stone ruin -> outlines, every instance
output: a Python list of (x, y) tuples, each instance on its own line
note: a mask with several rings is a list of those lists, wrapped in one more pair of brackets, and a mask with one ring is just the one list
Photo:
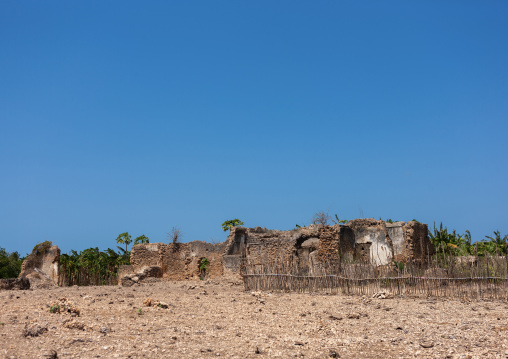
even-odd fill
[(307, 268), (310, 273), (320, 263), (334, 263), (347, 261), (351, 262), (358, 261), (371, 264), (376, 267), (389, 265), (394, 261), (406, 263), (426, 264), (434, 252), (434, 248), (429, 239), (427, 225), (415, 221), (388, 223), (381, 220), (369, 219), (355, 219), (344, 225), (337, 224), (332, 226), (316, 224), (287, 231), (268, 230), (260, 227), (252, 228), (236, 227), (231, 229), (230, 234), (226, 242), (223, 260), (225, 271), (238, 272), (242, 258), (250, 265), (290, 263), (299, 268)]
[[(388, 223), (381, 220), (369, 219), (354, 219), (343, 225), (338, 224), (331, 226), (316, 224), (287, 231), (271, 230), (259, 227), (254, 228), (236, 227), (232, 228), (226, 241), (218, 244), (196, 241), (185, 243), (160, 243), (138, 244), (132, 247), (130, 260), (132, 265), (120, 266), (118, 273), (118, 284), (128, 286), (138, 283), (160, 279), (171, 280), (180, 280), (214, 278), (226, 276), (238, 278), (242, 264), (291, 263), (311, 274), (322, 263), (360, 262), (369, 263), (373, 267), (387, 266), (394, 262), (426, 264), (434, 253), (434, 248), (429, 239), (427, 225), (415, 221)], [(50, 242), (44, 242), (36, 246), (23, 263), (20, 278), (28, 278), (30, 287), (45, 287), (58, 285), (60, 250)], [(1, 286), (10, 287), (26, 287), (26, 282), (6, 282)], [(199, 268), (202, 258), (207, 258), (208, 264), (205, 271)]]
[(338, 263), (342, 261), (371, 263), (373, 267), (387, 266), (394, 262), (426, 264), (434, 252), (434, 248), (429, 239), (427, 225), (415, 221), (388, 223), (381, 220), (369, 219), (355, 219), (346, 224), (329, 226), (316, 224), (287, 231), (271, 230), (259, 227), (254, 228), (232, 227), (225, 243), (214, 244), (198, 241), (188, 243), (166, 244), (161, 243), (141, 244), (133, 246), (131, 254), (131, 267), (123, 268), (118, 282), (128, 286), (149, 277), (146, 271), (152, 271), (158, 277), (172, 280), (195, 279), (203, 276), (199, 269), (200, 258), (207, 258), (210, 264), (206, 272), (206, 277), (211, 278), (239, 274), (242, 264), (259, 265), (271, 263), (291, 263), (299, 268), (304, 268), (309, 274), (322, 263)]
[[(213, 244), (201, 241), (194, 241), (187, 243), (171, 243), (169, 244), (159, 243), (137, 244), (132, 247), (130, 260), (131, 266), (121, 266), (119, 273), (119, 284), (129, 286), (135, 283), (150, 281), (150, 278), (161, 278), (169, 280), (179, 280), (213, 278), (219, 277), (223, 275), (223, 260), (222, 255), (224, 243), (217, 244)], [(208, 264), (205, 271), (200, 269), (200, 263), (203, 258), (208, 260)]]
[(60, 250), (57, 246), (53, 246), (51, 241), (45, 241), (35, 246), (31, 254), (22, 262), (21, 271), (18, 278), (27, 278), (30, 284), (30, 287), (35, 288), (57, 286), (59, 278)]

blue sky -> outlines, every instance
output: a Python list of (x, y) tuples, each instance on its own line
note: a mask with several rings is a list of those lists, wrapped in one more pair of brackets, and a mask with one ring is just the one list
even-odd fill
[(508, 234), (508, 140), (508, 3), (504, 1), (276, 1), (198, 1), (186, 2), (82, 1), (6, 1), (0, 4), (0, 247), (26, 254), (40, 241), (51, 240), (65, 252), (93, 247), (115, 248), (118, 234), (127, 231), (134, 237), (144, 234), (153, 242), (167, 242), (167, 234), (174, 225), (181, 228), (184, 240), (223, 241), (226, 237), (219, 224), (228, 219), (239, 218), (247, 225), (289, 230), (297, 224), (310, 224), (313, 213), (324, 211), (349, 219), (363, 217), (442, 223), (463, 233), (468, 228), (476, 241), (498, 229)]

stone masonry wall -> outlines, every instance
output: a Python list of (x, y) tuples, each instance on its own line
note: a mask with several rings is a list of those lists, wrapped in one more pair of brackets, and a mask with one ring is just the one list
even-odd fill
[(348, 222), (348, 226), (353, 229), (355, 237), (355, 258), (362, 259), (378, 266), (390, 264), (393, 258), (393, 246), (387, 230), (386, 224), (383, 220), (367, 219), (356, 219)]
[(354, 246), (354, 233), (351, 228), (343, 225), (327, 226), (315, 224), (307, 227), (294, 229), (289, 231), (270, 230), (258, 227), (254, 228), (235, 227), (231, 229), (230, 234), (225, 244), (224, 256), (227, 260), (227, 271), (238, 272), (238, 268), (233, 267), (238, 265), (244, 257), (246, 265), (255, 266), (271, 265), (298, 268), (304, 273), (308, 273), (319, 267), (319, 263), (335, 261), (340, 262), (340, 256), (353, 256)]
[(131, 250), (130, 262), (134, 272), (140, 271), (143, 267), (148, 266), (160, 266), (162, 269), (163, 259), (163, 254), (167, 245), (163, 243), (149, 243), (147, 244), (142, 244), (134, 245)]
[(406, 222), (403, 228), (404, 232), (405, 248), (405, 257), (406, 261), (410, 260), (416, 263), (423, 264), (428, 263), (429, 259), (434, 253), (434, 248), (428, 236), (428, 225), (414, 221), (409, 222)]
[(222, 254), (223, 244), (214, 244), (198, 241), (187, 243), (168, 244), (160, 243), (140, 244), (133, 246), (131, 253), (131, 263), (134, 272), (140, 272), (144, 267), (151, 266), (159, 266), (161, 269), (162, 277), (166, 279), (177, 280), (191, 279), (200, 277), (199, 263), (202, 258), (206, 258), (209, 262), (206, 272), (206, 277), (212, 278), (222, 276), (223, 272), (223, 265)]
[(362, 261), (378, 266), (387, 266), (394, 260), (405, 262), (424, 262), (433, 249), (428, 238), (426, 225), (413, 221), (408, 222), (386, 223), (382, 220), (368, 219), (356, 219), (349, 222), (345, 225), (336, 225), (332, 226), (316, 225), (285, 231), (269, 230), (265, 228), (248, 228), (240, 227), (232, 228), (224, 247), (224, 256), (227, 260), (226, 265), (228, 271), (238, 271), (238, 267), (243, 257), (247, 265), (261, 265), (283, 263), (291, 264), (304, 270), (311, 271), (316, 268), (322, 263), (330, 264), (343, 262)]
[(339, 261), (344, 258), (353, 256), (354, 252), (354, 233), (351, 228), (343, 225), (336, 225), (332, 226), (324, 226), (320, 229), (319, 236), (319, 244), (318, 253), (319, 261), (323, 262), (330, 261)]

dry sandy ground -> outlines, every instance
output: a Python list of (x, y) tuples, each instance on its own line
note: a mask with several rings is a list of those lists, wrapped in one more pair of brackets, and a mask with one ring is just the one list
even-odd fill
[[(199, 282), (163, 282), (147, 283), (130, 287), (76, 287), (0, 292), (0, 358), (209, 358), (213, 357), (242, 358), (302, 357), (314, 358), (508, 358), (508, 303), (479, 301), (471, 302), (421, 298), (377, 299), (337, 295), (245, 292), (242, 285), (217, 281)], [(68, 299), (67, 307), (74, 305), (79, 311), (79, 316), (63, 311), (64, 298)], [(144, 306), (143, 302), (150, 297), (156, 306)], [(51, 314), (50, 309), (60, 303), (61, 312), (54, 308)]]

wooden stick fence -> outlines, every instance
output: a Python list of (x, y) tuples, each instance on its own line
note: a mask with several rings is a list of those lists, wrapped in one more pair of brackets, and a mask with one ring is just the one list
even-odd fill
[(252, 258), (243, 258), (242, 271), (245, 289), (251, 291), (264, 290), (269, 291), (342, 293), (348, 295), (363, 295), (370, 296), (382, 292), (395, 296), (408, 297), (443, 297), (473, 299), (508, 300), (508, 257), (481, 257), (472, 265), (458, 265), (455, 257), (445, 257), (430, 261), (425, 265), (418, 265), (407, 263), (403, 265), (399, 264), (377, 268), (368, 263), (359, 261), (333, 261), (311, 265), (304, 265), (288, 257), (269, 257), (261, 253), (253, 262)]
[(251, 273), (243, 274), (245, 289), (251, 291), (263, 290), (268, 291), (301, 292), (311, 292), (342, 293), (348, 295), (363, 295), (370, 296), (380, 292), (385, 292), (395, 296), (410, 297), (446, 297), (470, 299), (508, 300), (508, 278), (494, 277), (464, 278), (435, 278), (408, 276), (404, 277), (386, 277), (357, 279), (334, 275), (301, 275), (283, 274)]

